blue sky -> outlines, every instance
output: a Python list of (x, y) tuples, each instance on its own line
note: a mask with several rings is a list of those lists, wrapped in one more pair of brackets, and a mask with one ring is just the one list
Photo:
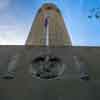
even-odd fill
[(97, 8), (100, 7), (100, 0), (0, 0), (0, 45), (23, 45), (25, 42), (29, 33), (32, 23), (36, 14), (38, 10), (44, 3), (48, 2), (56, 4), (61, 11), (64, 18), (65, 23), (67, 28), (68, 28), (69, 34), (71, 38), (73, 46), (74, 45), (76, 45), (81, 46), (79, 45), (86, 46), (100, 46), (100, 19), (97, 20), (95, 17), (88, 19), (89, 10), (93, 8)]

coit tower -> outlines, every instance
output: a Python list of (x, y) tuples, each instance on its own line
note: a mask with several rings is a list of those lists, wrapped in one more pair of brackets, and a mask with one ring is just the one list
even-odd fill
[(25, 45), (40, 46), (57, 46), (55, 47), (60, 46), (66, 46), (71, 45), (71, 42), (67, 28), (65, 26), (63, 17), (60, 11), (57, 7), (56, 5), (49, 3), (45, 3), (47, 4), (43, 4), (42, 6), (38, 11), (35, 18), (33, 23)]

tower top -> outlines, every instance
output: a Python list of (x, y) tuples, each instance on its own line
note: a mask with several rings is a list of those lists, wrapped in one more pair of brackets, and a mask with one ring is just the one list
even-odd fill
[(46, 3), (42, 5), (40, 9), (43, 10), (41, 9), (46, 10), (56, 10), (60, 12), (59, 8), (54, 4), (52, 3)]
[(55, 10), (54, 11), (61, 15), (61, 13), (59, 9), (55, 4), (51, 3), (46, 3), (42, 5), (39, 9), (37, 14), (43, 11)]

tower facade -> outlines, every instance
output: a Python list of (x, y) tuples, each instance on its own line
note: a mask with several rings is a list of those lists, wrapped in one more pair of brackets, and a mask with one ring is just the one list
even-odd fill
[(71, 45), (71, 43), (68, 32), (67, 28), (65, 26), (63, 18), (60, 11), (54, 4), (48, 3), (46, 4), (44, 4), (38, 11), (34, 21), (32, 25), (31, 30), (26, 41), (26, 45), (39, 46), (62, 46)]

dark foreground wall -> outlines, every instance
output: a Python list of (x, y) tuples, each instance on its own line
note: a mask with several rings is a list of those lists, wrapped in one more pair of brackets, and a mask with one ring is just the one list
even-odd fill
[[(53, 48), (39, 47), (34, 47), (14, 46), (1, 46), (0, 49), (0, 100), (100, 100), (100, 95), (99, 97), (100, 89), (100, 48), (94, 47), (61, 47), (57, 48), (51, 47)], [(32, 74), (30, 70), (30, 65), (33, 59), (43, 54), (51, 54), (55, 56), (59, 57), (66, 66), (66, 67), (63, 73), (59, 78), (50, 80), (44, 79), (42, 79), (32, 78)], [(86, 76), (87, 77), (83, 78), (82, 78), (85, 74)]]

